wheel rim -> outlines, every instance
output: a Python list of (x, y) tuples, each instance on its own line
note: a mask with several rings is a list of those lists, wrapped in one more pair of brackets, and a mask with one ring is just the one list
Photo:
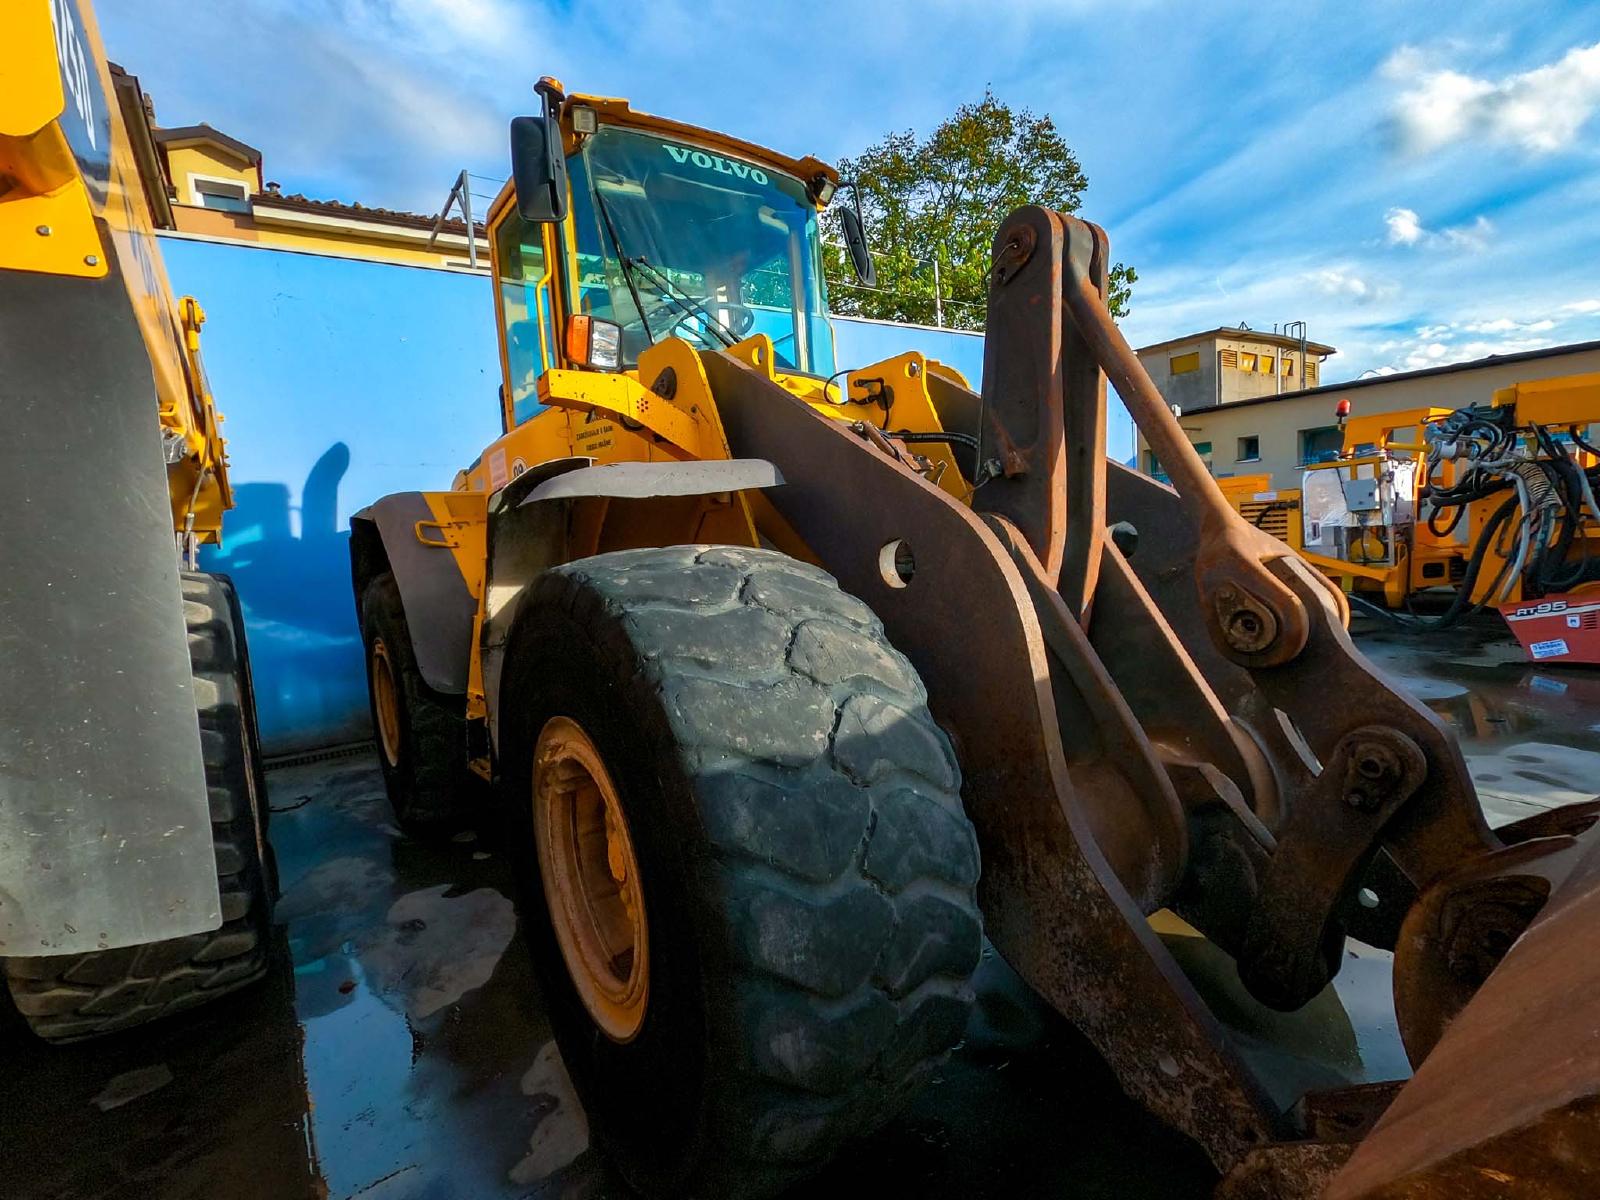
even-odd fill
[(553, 717), (543, 727), (535, 749), (533, 791), (535, 840), (547, 906), (568, 973), (589, 1015), (605, 1035), (619, 1043), (630, 1042), (642, 1028), (648, 997), (649, 970), (648, 931), (637, 859), (620, 797), (597, 748), (581, 725), (567, 717)]
[(392, 664), (385, 643), (378, 637), (372, 644), (370, 670), (380, 746), (386, 760), (391, 767), (399, 765), (401, 734), (400, 701)]

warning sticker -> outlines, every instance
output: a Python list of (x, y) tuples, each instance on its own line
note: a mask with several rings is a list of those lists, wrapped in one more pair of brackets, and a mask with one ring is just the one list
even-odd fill
[(507, 458), (506, 452), (503, 448), (493, 452), (489, 457), (488, 467), (490, 490), (497, 490), (508, 481)]
[(1570, 653), (1568, 643), (1562, 638), (1532, 643), (1529, 647), (1529, 652), (1535, 660), (1564, 656)]

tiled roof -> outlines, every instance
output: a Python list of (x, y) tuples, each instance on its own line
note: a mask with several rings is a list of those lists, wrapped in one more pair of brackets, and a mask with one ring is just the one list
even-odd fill
[[(348, 204), (332, 200), (315, 200), (300, 194), (285, 195), (266, 191), (250, 197), (252, 204), (259, 207), (280, 208), (334, 217), (429, 230), (433, 228), (438, 215), (425, 215), (377, 207), (370, 207), (355, 203)], [(453, 217), (442, 223), (441, 232), (465, 236), (467, 227), (461, 219)], [(483, 223), (475, 221), (473, 230), (482, 237), (486, 229)]]
[[(340, 216), (351, 221), (373, 221), (386, 226), (401, 226), (407, 229), (432, 229), (439, 216), (424, 216), (420, 213), (404, 213), (393, 208), (369, 208), (365, 205), (348, 205), (340, 200), (315, 200), (302, 194), (284, 195), (279, 192), (260, 192), (249, 199), (252, 204), (268, 208), (291, 208), (302, 213), (316, 213), (322, 216)], [(453, 216), (440, 227), (441, 234), (467, 235), (467, 222)], [(483, 221), (473, 221), (472, 228), (481, 238), (483, 234)]]

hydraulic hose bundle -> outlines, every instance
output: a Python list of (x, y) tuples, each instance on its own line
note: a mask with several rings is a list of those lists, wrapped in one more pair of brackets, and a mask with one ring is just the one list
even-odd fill
[[(1454, 532), (1473, 504), (1509, 492), (1485, 522), (1474, 541), (1456, 596), (1444, 613), (1432, 618), (1402, 617), (1355, 598), (1362, 609), (1417, 627), (1442, 628), (1488, 604), (1506, 601), (1519, 582), (1524, 599), (1566, 590), (1600, 576), (1600, 561), (1591, 560), (1585, 524), (1600, 525), (1600, 509), (1594, 490), (1600, 482), (1600, 465), (1584, 467), (1568, 448), (1567, 442), (1594, 457), (1597, 453), (1574, 426), (1562, 440), (1540, 424), (1515, 425), (1512, 409), (1465, 408), (1423, 427), (1428, 450), (1419, 499), (1427, 503), (1429, 530), (1441, 538)], [(1492, 547), (1502, 566), (1474, 604), (1479, 577)], [(1443, 463), (1455, 463), (1455, 477), (1450, 483), (1433, 482)]]

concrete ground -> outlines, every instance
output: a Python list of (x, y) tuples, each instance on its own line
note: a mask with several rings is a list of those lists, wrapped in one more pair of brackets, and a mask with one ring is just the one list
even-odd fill
[[(25, 1040), (5, 1047), (0, 1082), (0, 1193), (18, 1200), (57, 1198), (480, 1200), (519, 1197), (608, 1197), (626, 1194), (589, 1145), (587, 1125), (556, 1053), (520, 938), (506, 863), (470, 833), (436, 848), (407, 839), (392, 824), (375, 762), (361, 755), (271, 771), (272, 832), (284, 886), (274, 972), (266, 984), (194, 1015), (91, 1044), (51, 1050)], [(1201, 1197), (1216, 1178), (1199, 1151), (1122, 1097), (1104, 1064), (1071, 1029), (1036, 1001), (991, 950), (978, 977), (979, 1008), (964, 1044), (914, 1106), (795, 1195), (872, 1193), (932, 1197)], [(1361, 636), (1365, 649), (1456, 728), (1493, 823), (1593, 794), (1600, 781), (1600, 670), (1530, 667), (1493, 625), (1420, 641), (1382, 629)], [(1404, 1068), (1391, 1032), (1370, 1032), (1387, 1012), (1386, 956), (1373, 952), (1353, 957), (1338, 989), (1313, 1003), (1304, 1043), (1317, 1049), (1281, 1060), (1317, 1078), (1331, 1045), (1348, 1078), (1378, 1078)], [(1242, 1049), (1259, 1048), (1260, 1014), (1229, 1010)], [(1196, 975), (1208, 966), (1180, 942), (1173, 946)], [(1236, 999), (1221, 985), (1206, 993), (1224, 1010)]]

